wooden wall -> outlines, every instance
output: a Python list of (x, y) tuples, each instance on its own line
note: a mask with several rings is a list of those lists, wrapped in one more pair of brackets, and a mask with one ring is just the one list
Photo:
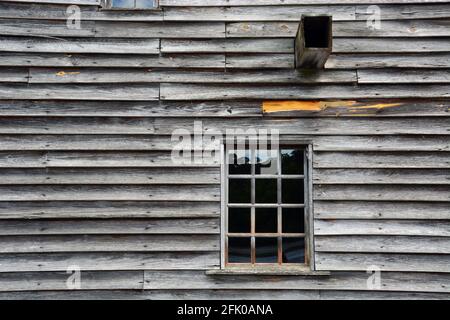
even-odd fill
[[(0, 1), (0, 299), (42, 298), (133, 299), (195, 298), (282, 299), (418, 298), (449, 299), (450, 291), (450, 1), (375, 0), (160, 0), (162, 10), (151, 12), (100, 11), (97, 0)], [(220, 169), (217, 164), (178, 166), (171, 163), (171, 132), (178, 128), (192, 129), (194, 120), (202, 120), (205, 130), (250, 127), (279, 129), (285, 138), (312, 139), (314, 150), (313, 165), (316, 269), (332, 271), (330, 276), (206, 276), (205, 271), (220, 268)], [(293, 39), (302, 13), (334, 14), (334, 49), (324, 71), (318, 73), (294, 71)], [(80, 30), (66, 28), (66, 11), (68, 4), (80, 4), (82, 21)], [(367, 29), (367, 6), (378, 3), (383, 18), (381, 30)], [(294, 105), (293, 109), (273, 113), (273, 100), (309, 100), (341, 101)], [(366, 269), (373, 264), (382, 268), (382, 288), (368, 290)], [(69, 290), (66, 284), (68, 267), (77, 266), (82, 270), (81, 290)]]

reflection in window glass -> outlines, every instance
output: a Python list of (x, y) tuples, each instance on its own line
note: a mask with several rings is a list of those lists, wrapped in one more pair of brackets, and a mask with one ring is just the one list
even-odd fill
[(283, 263), (305, 263), (305, 238), (282, 238), (282, 247)]
[(256, 254), (256, 263), (277, 263), (278, 259), (278, 238), (255, 238)]
[(282, 203), (287, 204), (303, 204), (304, 202), (304, 180), (298, 179), (286, 179), (282, 180)]
[(255, 199), (256, 203), (270, 203), (274, 204), (277, 203), (277, 180), (275, 179), (256, 179), (255, 184)]
[(134, 0), (112, 0), (111, 5), (114, 8), (126, 8), (133, 9), (135, 5), (135, 4)]
[(228, 240), (228, 263), (251, 263), (251, 238), (236, 238), (230, 237)]
[(251, 173), (251, 154), (249, 150), (245, 150), (247, 151), (236, 151), (229, 153), (229, 174), (232, 175), (250, 175)]
[(282, 165), (282, 174), (291, 175), (299, 175), (303, 174), (304, 164), (304, 151), (297, 149), (286, 149), (281, 151)]
[(156, 0), (136, 0), (136, 8), (139, 9), (147, 9), (156, 8), (158, 5)]
[(251, 201), (251, 180), (249, 179), (230, 179), (229, 182), (229, 191), (228, 189), (229, 197), (229, 203), (240, 204), (246, 203), (250, 203)]
[(251, 233), (251, 212), (250, 208), (230, 208), (228, 214), (228, 232), (233, 233)]
[(278, 217), (277, 208), (255, 208), (255, 233), (277, 233)]
[(305, 233), (305, 225), (304, 208), (282, 208), (282, 233)]
[(256, 155), (256, 161), (255, 174), (260, 175), (276, 175), (278, 172), (277, 157), (278, 159), (278, 151), (276, 150), (259, 150)]

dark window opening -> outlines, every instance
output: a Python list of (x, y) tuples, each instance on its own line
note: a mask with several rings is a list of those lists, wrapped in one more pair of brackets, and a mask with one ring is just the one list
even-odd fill
[(109, 9), (132, 10), (146, 10), (157, 9), (159, 5), (159, 0), (104, 0), (103, 5), (104, 8)]
[(304, 16), (303, 20), (305, 43), (305, 48), (328, 48), (330, 45), (331, 21), (331, 17), (325, 16), (319, 16), (315, 17), (309, 16)]

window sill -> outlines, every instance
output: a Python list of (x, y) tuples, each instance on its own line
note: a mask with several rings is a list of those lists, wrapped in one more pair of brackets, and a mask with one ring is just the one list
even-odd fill
[(246, 275), (269, 276), (316, 276), (318, 277), (329, 276), (332, 274), (327, 271), (316, 271), (301, 269), (284, 269), (286, 270), (280, 269), (235, 269), (215, 269), (206, 271), (206, 275), (215, 276), (219, 276), (228, 275), (232, 276), (239, 275)]
[(135, 12), (162, 12), (162, 9), (160, 8), (111, 8), (104, 7), (100, 8), (100, 11), (111, 11), (128, 12), (128, 11)]

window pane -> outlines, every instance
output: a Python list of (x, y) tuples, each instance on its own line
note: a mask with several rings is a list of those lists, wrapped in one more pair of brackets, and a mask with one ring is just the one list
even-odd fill
[(282, 174), (298, 174), (300, 175), (304, 173), (304, 151), (300, 149), (285, 149), (281, 151), (282, 165)]
[(235, 203), (233, 204), (240, 203), (251, 203), (251, 180), (249, 179), (229, 179), (229, 203)]
[(112, 7), (115, 8), (130, 8), (130, 9), (134, 8), (134, 0), (112, 0)]
[(297, 208), (293, 209), (289, 208), (282, 208), (282, 233), (305, 233), (304, 216), (304, 208)]
[(255, 238), (256, 263), (277, 263), (278, 259), (277, 257), (278, 251), (278, 238)]
[(277, 180), (275, 179), (256, 179), (255, 186), (255, 199), (256, 203), (269, 203), (274, 204), (278, 202), (277, 199)]
[(277, 233), (278, 219), (277, 208), (256, 208), (255, 211), (255, 233)]
[(251, 263), (251, 238), (231, 238), (231, 236), (228, 240), (228, 263)]
[(228, 232), (233, 233), (251, 233), (251, 210), (248, 208), (228, 208)]
[(305, 263), (305, 238), (283, 238), (282, 241), (283, 263)]
[(242, 150), (238, 151), (234, 151), (229, 153), (229, 174), (231, 175), (246, 174), (250, 175), (251, 173), (251, 155), (249, 150)]
[(136, 0), (136, 8), (139, 9), (147, 9), (156, 8), (157, 6), (156, 0)]
[(286, 204), (303, 204), (304, 202), (304, 181), (300, 179), (286, 179), (282, 180), (282, 202)]
[(278, 162), (277, 157), (278, 151), (276, 150), (258, 150), (257, 154), (256, 155), (256, 163), (255, 174), (260, 175), (276, 175), (278, 174), (277, 163)]

